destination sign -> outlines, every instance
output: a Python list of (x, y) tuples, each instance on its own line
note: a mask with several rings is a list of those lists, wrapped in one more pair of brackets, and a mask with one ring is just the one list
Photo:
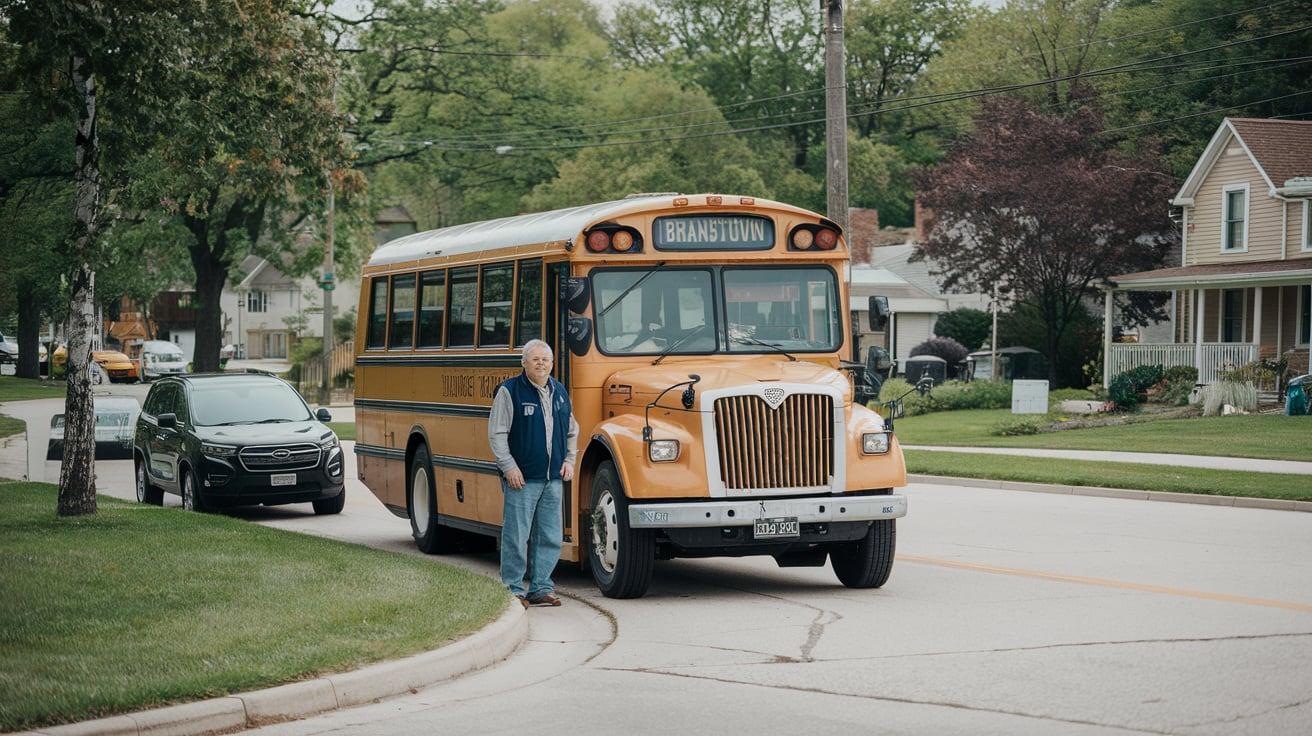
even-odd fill
[(753, 215), (692, 214), (657, 218), (653, 225), (653, 241), (657, 250), (765, 250), (773, 247), (775, 242), (774, 223), (770, 218)]

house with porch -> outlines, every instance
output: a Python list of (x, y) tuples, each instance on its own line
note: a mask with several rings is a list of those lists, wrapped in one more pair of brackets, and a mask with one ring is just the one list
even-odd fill
[[(1116, 375), (1140, 365), (1189, 365), (1198, 368), (1200, 384), (1216, 382), (1226, 371), (1262, 359), (1287, 360), (1292, 375), (1308, 373), (1312, 293), (1312, 121), (1230, 118), (1224, 119), (1171, 203), (1180, 209), (1183, 234), (1180, 266), (1111, 277), (1106, 287), (1104, 305), (1104, 387)], [(1111, 340), (1116, 291), (1162, 291), (1171, 293), (1170, 341), (1122, 343)]]

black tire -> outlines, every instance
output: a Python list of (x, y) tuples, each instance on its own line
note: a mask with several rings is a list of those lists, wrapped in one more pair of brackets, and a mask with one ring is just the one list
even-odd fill
[(619, 599), (638, 598), (646, 593), (652, 577), (655, 557), (655, 529), (631, 529), (628, 520), (628, 504), (613, 463), (605, 460), (598, 468), (593, 478), (591, 494), (591, 512), (588, 533), (588, 561), (592, 576), (599, 589), (606, 597)]
[(185, 510), (203, 513), (208, 513), (212, 509), (206, 502), (192, 470), (188, 468), (183, 471), (182, 496), (182, 505)]
[(163, 490), (154, 486), (150, 483), (144, 459), (138, 457), (135, 462), (137, 502), (159, 506), (163, 506)]
[(420, 445), (416, 450), (408, 472), (407, 491), (408, 508), (412, 529), (412, 534), (418, 549), (426, 554), (445, 554), (457, 551), (458, 545), (451, 530), (438, 523), (439, 516), (430, 455), (425, 445)]
[(894, 562), (896, 543), (896, 519), (874, 520), (864, 537), (855, 542), (837, 544), (830, 547), (830, 560), (835, 573), (841, 583), (850, 588), (879, 588), (887, 582)]
[(341, 513), (344, 507), (346, 495), (345, 488), (339, 494), (329, 499), (317, 500), (312, 502), (313, 509), (316, 515), (333, 515)]

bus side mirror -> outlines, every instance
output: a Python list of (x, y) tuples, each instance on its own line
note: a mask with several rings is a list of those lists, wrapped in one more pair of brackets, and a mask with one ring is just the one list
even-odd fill
[(566, 329), (566, 343), (570, 351), (578, 356), (583, 356), (589, 351), (591, 344), (592, 321), (584, 317), (570, 317), (567, 322)]
[(572, 314), (582, 314), (586, 309), (590, 300), (590, 286), (587, 278), (568, 277), (561, 280), (560, 291), (560, 299)]
[(872, 296), (869, 298), (868, 311), (868, 316), (870, 329), (877, 332), (885, 330), (889, 316), (889, 306), (887, 296)]

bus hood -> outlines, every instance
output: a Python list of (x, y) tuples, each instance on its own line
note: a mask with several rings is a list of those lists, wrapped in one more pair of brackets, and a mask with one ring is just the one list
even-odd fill
[(800, 360), (795, 362), (758, 357), (731, 364), (715, 364), (685, 363), (637, 367), (616, 372), (607, 380), (604, 392), (606, 404), (622, 404), (632, 406), (645, 406), (669, 389), (662, 403), (677, 406), (683, 391), (691, 384), (700, 406), (700, 395), (707, 391), (741, 388), (770, 383), (803, 385), (834, 390), (843, 396), (845, 404), (851, 400), (851, 384), (845, 374), (829, 366)]

